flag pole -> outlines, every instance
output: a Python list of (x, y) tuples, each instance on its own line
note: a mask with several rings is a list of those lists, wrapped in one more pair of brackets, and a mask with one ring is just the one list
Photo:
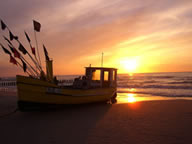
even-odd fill
[[(30, 71), (28, 72), (26, 71), (27, 74), (30, 76), (30, 75), (33, 75), (34, 76), (34, 73)], [(23, 70), (23, 66), (16, 59), (15, 60)], [(29, 72), (30, 72), (30, 73)], [(31, 74), (30, 74), (31, 73)]]
[[(37, 56), (35, 54), (35, 59), (37, 63), (36, 67), (41, 73), (42, 70), (39, 63), (38, 64)], [(29, 43), (31, 48), (32, 50), (32, 47), (31, 43)]]
[[(6, 53), (9, 54), (10, 58), (13, 58), (12, 54), (0, 43), (0, 44), (2, 48), (3, 50), (4, 48), (4, 52), (6, 49)], [(21, 67), (23, 68), (19, 62), (14, 58), (15, 62), (16, 60), (16, 65), (18, 63), (20, 66)], [(33, 74), (35, 73), (31, 72), (32, 75), (35, 75)], [(27, 73), (30, 75), (28, 72)]]
[[(35, 56), (35, 59), (37, 63), (36, 62), (36, 67), (41, 73), (42, 70), (39, 64), (37, 59), (36, 54), (35, 54), (32, 52)], [(24, 31), (29, 43), (31, 50), (33, 49), (33, 48), (30, 41), (29, 37), (25, 31)]]
[[(38, 66), (40, 67), (38, 68), (41, 73), (42, 69), (40, 65), (35, 62), (35, 61), (28, 52), (27, 50), (27, 53), (37, 67)], [(6, 26), (6, 27), (11, 34), (11, 31), (7, 25)], [(18, 36), (17, 39), (14, 40), (18, 40), (17, 41), (20, 45), (21, 43), (18, 39)], [(11, 45), (13, 46), (12, 43)], [(1, 21), (2, 21), (2, 20), (1, 19)], [(5, 36), (4, 35), (4, 37), (5, 37)]]
[[(29, 43), (31, 50), (33, 48), (30, 42)], [(35, 60), (38, 62), (36, 55), (35, 56)], [(36, 67), (40, 70), (39, 68), (41, 67), (38, 67)], [(39, 62), (38, 65), (39, 66)], [(36, 64), (36, 66), (37, 66), (37, 65)]]
[(39, 61), (41, 72), (42, 70), (41, 59), (40, 58), (38, 46), (37, 38), (35, 29), (34, 28), (34, 32), (36, 44), (37, 50)]
[[(20, 67), (23, 69), (23, 66), (16, 60)], [(26, 72), (29, 76), (32, 75), (34, 76), (34, 74), (30, 74), (31, 72), (30, 73), (26, 71)]]
[(103, 57), (104, 53), (102, 51), (101, 63), (101, 67), (103, 67)]
[(22, 60), (24, 60), (27, 64), (28, 65), (30, 66), (30, 70), (31, 69), (35, 72), (38, 77), (39, 75), (39, 74), (27, 61), (27, 59), (26, 61), (22, 55), (21, 56)]
[[(36, 66), (37, 68), (38, 66), (38, 70), (41, 71), (41, 66), (38, 64), (36, 62), (33, 58), (28, 51), (26, 51), (28, 55), (29, 56)], [(22, 43), (18, 40), (17, 40), (20, 45)]]
[[(40, 72), (42, 71), (41, 63), (40, 63), (40, 65), (38, 64), (38, 61), (37, 61), (37, 64), (36, 61), (32, 58), (32, 56), (28, 53), (28, 51), (25, 49), (26, 52), (31, 59), (34, 63), (37, 66)], [(21, 45), (21, 42), (19, 41), (17, 36), (14, 36), (8, 26), (3, 23), (5, 25), (4, 27), (6, 27), (4, 28), (3, 31), (4, 29), (7, 28), (9, 32), (9, 34), (11, 34), (13, 38), (14, 39)], [(34, 70), (33, 67), (25, 60), (38, 75), (37, 71)], [(7, 39), (10, 44), (13, 46), (9, 40)], [(0, 18), (1, 22), (3, 22)], [(37, 40), (36, 40), (36, 44), (37, 44)], [(38, 54), (40, 54), (38, 53)], [(36, 35), (36, 34), (35, 35)], [(6, 38), (6, 37), (5, 38)], [(41, 61), (40, 62), (41, 62)]]
[[(29, 67), (28, 67), (30, 72), (32, 73), (33, 75), (36, 75), (34, 73), (35, 72), (38, 77), (38, 72), (28, 62), (27, 60), (25, 60), (25, 58), (17, 51), (19, 54), (21, 58), (24, 62), (26, 62)], [(16, 49), (13, 45), (12, 43), (10, 43), (12, 47)], [(33, 72), (33, 71), (35, 71)], [(33, 71), (32, 71), (33, 70)]]
[[(39, 73), (28, 63), (28, 61), (24, 59), (24, 57), (20, 54), (22, 58), (30, 67), (37, 75), (38, 77)], [(37, 65), (33, 58), (32, 57), (28, 52), (29, 51), (26, 51), (30, 58), (31, 58), (35, 65)], [(10, 41), (11, 46), (15, 48), (16, 49), (11, 42)], [(22, 43), (18, 40), (16, 41), (20, 44)]]
[[(37, 75), (38, 77), (38, 72), (35, 70), (34, 69), (28, 62), (29, 61), (25, 60), (23, 56), (17, 51), (21, 57), (23, 61), (24, 60), (30, 67)], [(13, 44), (9, 41), (8, 41), (11, 46), (16, 49)], [(5, 36), (2, 37), (7, 38)], [(18, 40), (17, 41), (20, 43)], [(33, 71), (32, 73), (34, 74)]]

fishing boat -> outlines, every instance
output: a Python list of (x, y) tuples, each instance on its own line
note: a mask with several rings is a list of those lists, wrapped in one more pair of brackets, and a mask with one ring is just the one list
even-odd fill
[[(53, 72), (53, 60), (49, 58), (48, 53), (44, 45), (43, 46), (46, 62), (46, 75), (42, 68), (41, 61), (38, 49), (38, 45), (36, 36), (36, 32), (40, 32), (41, 24), (33, 19), (33, 21), (35, 38), (36, 42), (36, 49), (32, 45), (30, 38), (26, 32), (24, 32), (27, 40), (31, 49), (33, 55), (32, 56), (22, 44), (18, 37), (12, 33), (8, 26), (1, 20), (0, 21), (2, 30), (4, 31), (7, 30), (9, 35), (9, 40), (6, 36), (2, 36), (7, 43), (10, 50), (6, 49), (4, 45), (0, 43), (3, 51), (10, 56), (10, 62), (18, 66), (24, 70), (24, 72), (28, 74), (28, 76), (17, 75), (16, 78), (18, 97), (18, 106), (20, 110), (24, 110), (29, 107), (38, 106), (54, 105), (81, 104), (99, 102), (104, 102), (108, 101), (115, 102), (117, 81), (117, 68), (111, 68), (103, 67), (103, 61), (101, 67), (85, 67), (85, 75), (74, 79), (72, 86), (62, 86), (58, 84), (58, 80), (54, 77)], [(17, 49), (12, 42), (10, 42), (14, 40), (20, 45)], [(27, 54), (33, 63), (31, 65), (25, 57)], [(102, 62), (103, 60), (103, 52), (102, 54)], [(38, 55), (36, 55), (36, 50), (37, 50)]]
[(85, 75), (74, 79), (73, 85), (69, 86), (59, 86), (57, 80), (53, 77), (52, 60), (47, 60), (46, 62), (47, 74), (38, 79), (38, 78), (17, 75), (16, 77), (18, 93), (18, 107), (22, 110), (30, 106), (48, 105), (69, 104), (80, 104), (100, 102), (106, 102), (108, 101), (115, 102), (116, 95), (117, 77), (117, 68), (95, 67), (85, 67)]

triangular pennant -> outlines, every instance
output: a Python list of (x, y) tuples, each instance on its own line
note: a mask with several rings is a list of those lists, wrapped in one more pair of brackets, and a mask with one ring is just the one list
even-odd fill
[(36, 55), (35, 50), (35, 48), (33, 47), (31, 47), (32, 52), (35, 56)]
[(16, 65), (17, 65), (17, 60), (16, 62), (15, 58), (13, 58), (10, 54), (10, 63), (12, 63)]
[(14, 48), (14, 57), (16, 57), (20, 59), (21, 57), (20, 53)]
[(24, 31), (26, 37), (29, 43), (31, 42), (31, 41), (27, 33)]
[(19, 49), (24, 55), (28, 52), (27, 51), (21, 43), (20, 42), (18, 50)]
[(49, 60), (49, 58), (48, 53), (44, 45), (43, 46), (45, 55), (45, 58), (48, 62)]
[(32, 46), (30, 42), (31, 42), (31, 41), (27, 33), (24, 31), (26, 37), (30, 45), (32, 53), (35, 55), (35, 48), (33, 47)]
[(8, 44), (8, 45), (10, 49), (14, 55), (14, 57), (19, 58), (20, 60), (21, 56), (20, 53), (13, 47)]
[(41, 24), (38, 22), (34, 20), (33, 19), (34, 30), (38, 32), (40, 32)]
[(0, 44), (2, 48), (5, 53), (10, 55), (12, 54), (8, 51), (10, 50), (8, 50), (1, 44)]
[(9, 32), (10, 40), (12, 41), (14, 38), (14, 36), (10, 30)]
[(5, 30), (7, 27), (3, 21), (1, 19), (1, 26), (2, 30)]
[(12, 41), (13, 39), (18, 40), (18, 37), (13, 35), (11, 31), (9, 31), (10, 40)]

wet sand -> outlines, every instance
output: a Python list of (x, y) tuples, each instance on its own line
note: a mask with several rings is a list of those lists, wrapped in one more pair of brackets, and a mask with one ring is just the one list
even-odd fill
[(148, 101), (124, 104), (115, 104), (111, 105), (107, 104), (99, 104), (69, 107), (59, 110), (39, 112), (22, 112), (18, 111), (14, 112), (16, 108), (16, 98), (15, 93), (4, 93), (0, 92), (0, 143), (5, 144), (19, 143), (20, 144), (40, 144), (44, 143), (49, 144), (58, 144), (63, 143), (68, 144), (72, 144), (76, 143), (81, 144), (99, 144), (103, 143), (108, 144), (120, 144), (124, 143), (135, 144), (141, 144), (145, 143), (148, 144), (152, 143), (159, 144), (177, 144), (192, 143), (192, 101), (186, 100), (170, 100)]

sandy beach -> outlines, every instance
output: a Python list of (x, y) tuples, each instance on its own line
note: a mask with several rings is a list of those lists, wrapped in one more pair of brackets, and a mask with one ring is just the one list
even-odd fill
[(191, 135), (192, 125), (192, 101), (188, 100), (168, 100), (150, 101), (122, 104), (115, 104), (111, 105), (107, 104), (97, 104), (72, 107), (68, 107), (64, 109), (44, 112), (22, 112), (18, 111), (14, 112), (16, 108), (16, 98), (15, 93), (7, 93), (0, 92), (0, 143), (5, 144), (19, 143), (20, 144), (40, 144), (44, 143), (49, 144), (59, 144), (61, 143), (72, 144), (76, 143), (81, 144), (99, 144), (103, 143), (108, 144), (120, 144), (124, 143), (135, 144), (151, 143), (160, 144), (164, 143), (167, 144), (177, 144), (192, 143)]

